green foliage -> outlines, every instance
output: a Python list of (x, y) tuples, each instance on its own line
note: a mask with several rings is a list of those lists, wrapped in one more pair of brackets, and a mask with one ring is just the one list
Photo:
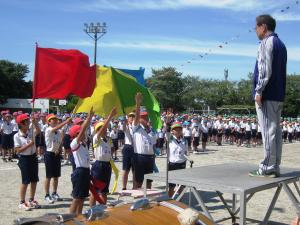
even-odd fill
[(286, 95), (283, 110), (283, 115), (291, 117), (295, 117), (298, 115), (300, 115), (300, 76), (298, 75), (290, 75), (287, 77), (286, 88)]
[[(250, 110), (244, 110), (251, 113), (255, 112), (254, 106), (254, 102), (252, 98), (252, 80), (253, 74), (249, 73), (246, 79), (243, 79), (238, 82), (212, 79), (201, 79), (198, 77), (189, 75), (184, 77), (172, 67), (163, 68), (156, 70), (152, 70), (152, 76), (146, 80), (147, 85), (158, 100), (162, 106), (163, 109), (172, 108), (178, 112), (192, 108), (198, 110), (207, 109), (208, 105), (212, 109), (216, 109), (230, 104), (233, 108), (237, 108), (244, 106)], [(291, 75), (287, 77), (286, 92), (286, 98), (284, 103), (283, 116), (295, 117), (300, 114), (300, 75)]]
[(184, 88), (183, 79), (181, 78), (182, 74), (176, 71), (176, 69), (172, 67), (168, 67), (166, 68), (164, 67), (160, 70), (156, 70), (152, 69), (152, 74), (154, 75), (150, 78), (146, 80), (147, 86), (151, 88), (152, 93), (156, 96), (161, 105), (162, 105), (167, 108), (175, 108), (179, 110), (183, 110), (184, 108), (181, 97), (184, 91)]
[(26, 75), (29, 71), (28, 66), (23, 64), (15, 63), (5, 60), (0, 60), (0, 103), (5, 103), (8, 98), (31, 98), (32, 96), (32, 82), (30, 81), (28, 82), (24, 80), (26, 76)]

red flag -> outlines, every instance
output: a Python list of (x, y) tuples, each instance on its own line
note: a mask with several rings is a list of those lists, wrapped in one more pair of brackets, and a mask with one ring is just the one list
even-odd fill
[(65, 50), (49, 48), (44, 48), (36, 47), (36, 55), (34, 79), (33, 90), (33, 99), (40, 98), (47, 98), (62, 99), (71, 94), (77, 95), (81, 98), (89, 97), (92, 95), (96, 82), (96, 66), (90, 66), (88, 56), (77, 50)]

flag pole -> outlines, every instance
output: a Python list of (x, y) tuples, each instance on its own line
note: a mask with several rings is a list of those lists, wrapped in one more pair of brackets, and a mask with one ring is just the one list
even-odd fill
[[(35, 83), (35, 79), (38, 68), (37, 69), (38, 55), (37, 57), (38, 51), (38, 44), (39, 43), (35, 42), (36, 47), (35, 62), (35, 73), (33, 77), (33, 85), (32, 89), (33, 87), (32, 102), (32, 107), (31, 116), (32, 116), (31, 120), (32, 122), (34, 118), (35, 99), (35, 88), (36, 90)], [(32, 124), (32, 138), (33, 142), (35, 142), (34, 133), (34, 126), (33, 121)]]
[(169, 184), (169, 153), (170, 155), (169, 148), (170, 134), (171, 133), (167, 131), (166, 134), (167, 141), (166, 150), (166, 156), (167, 154), (166, 161), (166, 193), (168, 196)]

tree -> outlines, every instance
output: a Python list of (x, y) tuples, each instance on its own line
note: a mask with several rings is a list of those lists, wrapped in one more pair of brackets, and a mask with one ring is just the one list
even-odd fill
[(300, 115), (300, 76), (298, 75), (289, 75), (288, 77), (287, 75), (286, 88), (286, 95), (284, 103), (282, 115), (285, 117), (298, 117), (296, 116)]
[(32, 82), (30, 81), (26, 81), (24, 80), (26, 76), (29, 72), (28, 65), (21, 64), (19, 63), (15, 63), (5, 60), (0, 60), (0, 103), (2, 104), (6, 102), (8, 98), (31, 98), (32, 96)]
[(156, 97), (162, 106), (162, 108), (172, 108), (176, 111), (180, 111), (184, 109), (181, 99), (184, 90), (184, 86), (183, 81), (181, 77), (182, 73), (177, 72), (175, 68), (171, 67), (164, 67), (158, 70), (152, 69), (152, 76), (146, 80), (147, 87), (149, 88)]

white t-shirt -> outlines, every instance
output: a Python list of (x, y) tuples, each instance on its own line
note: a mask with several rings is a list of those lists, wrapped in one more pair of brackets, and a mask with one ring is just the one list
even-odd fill
[(183, 128), (183, 136), (186, 137), (190, 137), (192, 135), (192, 131), (191, 128), (187, 127), (185, 128)]
[[(24, 134), (19, 130), (14, 136), (14, 147), (17, 148), (22, 147), (28, 144), (29, 144), (30, 141), (32, 141), (32, 130), (28, 130), (26, 134)], [(36, 151), (36, 149), (34, 145), (32, 145), (32, 146), (23, 151), (24, 152), (19, 153), (19, 155), (33, 155)]]
[(202, 124), (201, 129), (202, 133), (206, 133), (207, 134), (209, 130), (209, 127), (206, 125), (207, 126), (203, 125)]
[(130, 124), (125, 126), (127, 127), (126, 128), (124, 132), (125, 134), (125, 144), (130, 145), (134, 144), (132, 143), (133, 139), (133, 126)]
[(141, 124), (137, 126), (133, 126), (133, 139), (134, 145), (133, 143), (134, 151), (134, 152), (138, 154), (153, 155), (154, 153), (153, 149), (152, 136), (149, 135), (146, 131), (144, 127)]
[(195, 137), (199, 137), (200, 136), (199, 127), (194, 127), (192, 133), (193, 136)]
[(101, 137), (100, 140), (97, 137), (97, 135), (94, 135), (93, 140), (94, 146), (94, 151), (95, 159), (101, 161), (106, 161), (106, 162), (110, 161), (111, 157), (111, 146), (108, 140), (106, 143)]
[(111, 140), (112, 139), (118, 139), (118, 132), (116, 130), (112, 130), (110, 133)]
[(257, 130), (257, 124), (255, 123), (251, 123), (251, 129), (253, 130)]
[(1, 126), (1, 129), (5, 135), (6, 133), (7, 135), (12, 134), (14, 126), (11, 122), (9, 122), (3, 121), (3, 122)]
[(70, 145), (74, 159), (76, 167), (76, 168), (81, 167), (85, 168), (89, 168), (90, 164), (89, 158), (89, 154), (88, 150), (87, 145), (81, 144), (83, 143), (78, 144), (77, 139), (76, 137), (75, 139), (73, 139)]
[(293, 133), (294, 131), (294, 127), (291, 125), (289, 125), (288, 128), (288, 133)]
[(169, 158), (170, 162), (175, 163), (182, 163), (186, 161), (186, 159), (184, 155), (187, 154), (188, 148), (187, 142), (185, 142), (182, 138), (181, 140), (177, 140), (176, 137), (173, 136), (172, 140), (170, 140), (169, 146), (170, 154)]
[(60, 145), (62, 141), (61, 133), (58, 129), (56, 132), (51, 132), (53, 128), (52, 127), (48, 127), (45, 132), (45, 133), (46, 151), (53, 152), (57, 151), (58, 150)]
[(246, 122), (245, 127), (246, 131), (251, 131), (251, 125), (247, 123)]
[(15, 132), (19, 130), (19, 128), (17, 124), (15, 119), (14, 118), (11, 122), (13, 125), (13, 131)]

